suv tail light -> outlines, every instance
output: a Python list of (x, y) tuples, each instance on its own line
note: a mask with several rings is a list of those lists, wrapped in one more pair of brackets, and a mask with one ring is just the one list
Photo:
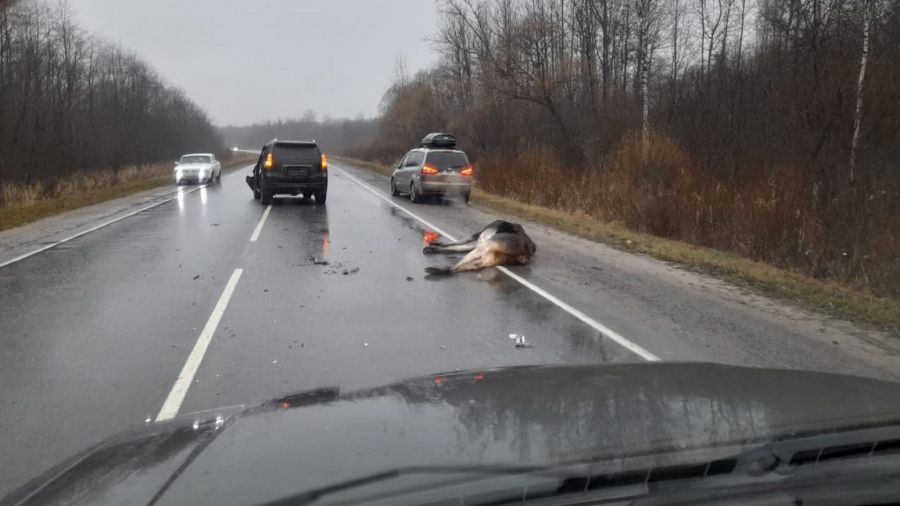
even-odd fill
[(327, 155), (323, 153), (321, 156), (321, 170), (323, 171), (327, 171), (328, 166), (328, 162)]
[(420, 172), (424, 175), (431, 175), (438, 174), (439, 170), (434, 166), (430, 164), (426, 163), (422, 168)]
[(473, 176), (474, 172), (473, 166), (472, 165), (468, 165), (460, 171), (460, 175), (465, 176)]
[(273, 153), (269, 152), (264, 162), (263, 167), (267, 170), (271, 170), (274, 166), (274, 160)]

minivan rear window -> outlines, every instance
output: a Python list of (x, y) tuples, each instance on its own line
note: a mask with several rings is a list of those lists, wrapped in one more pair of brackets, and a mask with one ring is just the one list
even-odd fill
[(468, 165), (468, 160), (465, 154), (461, 152), (441, 151), (430, 151), (427, 155), (426, 162), (431, 164), (440, 170), (445, 170), (451, 168), (461, 168)]

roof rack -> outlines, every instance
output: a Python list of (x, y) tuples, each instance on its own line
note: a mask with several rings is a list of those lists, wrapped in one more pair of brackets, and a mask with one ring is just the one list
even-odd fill
[(427, 148), (456, 148), (456, 139), (452, 134), (446, 133), (430, 133), (423, 138), (420, 144), (420, 147)]

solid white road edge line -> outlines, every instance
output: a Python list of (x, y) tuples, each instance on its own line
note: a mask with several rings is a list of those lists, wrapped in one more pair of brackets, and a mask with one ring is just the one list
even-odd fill
[(243, 270), (239, 268), (234, 271), (191, 352), (156, 418), (157, 422), (164, 421), (175, 417), (179, 410), (221, 319), (233, 294), (242, 274)]
[[(660, 361), (659, 357), (573, 307), (536, 285), (512, 272), (505, 267), (499, 266), (499, 270), (536, 294), (555, 305), (572, 316), (593, 328), (602, 334), (635, 354), (648, 361)], [(343, 175), (392, 206), (404, 212), (421, 223), (452, 241), (456, 240), (453, 236), (409, 210), (390, 199), (359, 179), (338, 167), (334, 167)]]
[(61, 240), (44, 246), (38, 249), (19, 256), (0, 264), (0, 268), (2, 268), (20, 261), (80, 237), (138, 214), (170, 202), (178, 198), (179, 194), (188, 194), (207, 187), (209, 185), (202, 185), (187, 191), (181, 191), (181, 188), (170, 197), (127, 214), (110, 220)]
[(250, 242), (257, 242), (266, 220), (272, 207), (271, 204), (267, 206), (250, 238)]

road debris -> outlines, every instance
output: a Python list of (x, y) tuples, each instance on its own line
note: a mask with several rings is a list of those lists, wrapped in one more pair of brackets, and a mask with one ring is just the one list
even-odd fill
[(529, 348), (533, 347), (531, 343), (526, 342), (525, 336), (520, 334), (509, 334), (509, 339), (514, 340), (516, 349), (520, 349), (525, 348)]
[(196, 274), (193, 278), (193, 280), (198, 280), (200, 277), (199, 273), (197, 276)]
[(313, 256), (308, 259), (315, 265), (321, 265), (325, 266), (329, 265), (329, 262), (323, 258)]
[(412, 276), (407, 276), (406, 279), (406, 281), (410, 282), (415, 280), (414, 279)]

